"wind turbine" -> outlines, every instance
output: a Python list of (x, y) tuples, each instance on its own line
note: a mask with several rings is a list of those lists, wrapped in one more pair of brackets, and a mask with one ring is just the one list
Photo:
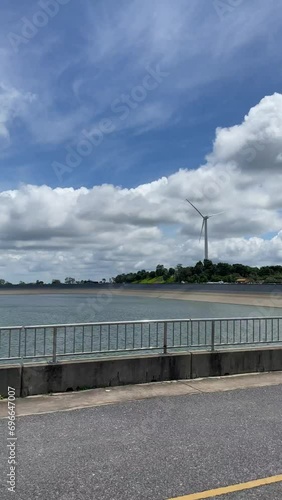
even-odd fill
[(225, 212), (221, 212), (209, 215), (203, 215), (187, 198), (186, 200), (198, 213), (202, 218), (203, 219), (200, 236), (199, 241), (201, 240), (203, 232), (204, 230), (204, 257), (206, 261), (208, 258), (208, 225), (207, 223), (208, 219), (214, 216), (221, 214)]

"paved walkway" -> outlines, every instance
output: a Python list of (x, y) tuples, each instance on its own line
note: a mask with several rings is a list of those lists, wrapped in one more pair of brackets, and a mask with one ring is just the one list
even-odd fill
[[(282, 373), (263, 374), (145, 385), (49, 396), (32, 397), (17, 401), (17, 471), (16, 500), (58, 500), (133, 500), (162, 500), (176, 498), (194, 500), (204, 498), (274, 500), (282, 499), (282, 426), (281, 421), (282, 399)], [(0, 433), (2, 444), (0, 452), (0, 471), (1, 475), (0, 498), (4, 500), (12, 498), (6, 484), (8, 423), (7, 418), (7, 401), (0, 401)]]
[[(33, 396), (17, 400), (17, 416), (21, 416), (79, 409), (89, 407), (94, 407), (103, 405), (114, 404), (130, 401), (169, 396), (190, 395), (200, 393), (220, 392), (255, 387), (259, 387), (282, 384), (282, 372), (274, 372), (270, 373), (264, 373), (222, 377), (218, 377), (170, 382), (164, 382), (116, 387), (104, 389), (96, 389), (77, 392), (60, 393), (49, 395)], [(7, 416), (7, 402), (4, 400), (0, 402), (0, 419)]]

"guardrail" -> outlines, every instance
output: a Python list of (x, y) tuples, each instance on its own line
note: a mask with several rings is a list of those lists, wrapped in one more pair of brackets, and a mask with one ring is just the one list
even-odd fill
[(55, 363), (62, 359), (73, 359), (77, 357), (91, 358), (102, 355), (114, 355), (132, 353), (164, 353), (185, 350), (194, 350), (201, 349), (214, 351), (225, 348), (250, 347), (276, 345), (282, 343), (282, 317), (251, 317), (246, 318), (208, 318), (152, 320), (92, 323), (0, 327), (0, 362), (16, 362), (47, 361)]

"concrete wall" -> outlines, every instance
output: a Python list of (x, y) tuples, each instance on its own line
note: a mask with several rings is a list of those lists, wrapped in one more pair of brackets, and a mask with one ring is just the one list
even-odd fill
[(0, 368), (0, 394), (3, 398), (8, 396), (8, 387), (11, 387), (15, 389), (15, 394), (18, 398), (21, 394), (21, 386), (22, 374), (22, 370), (20, 366), (10, 365), (5, 365)]
[(22, 396), (32, 395), (51, 392), (60, 392), (90, 388), (106, 387), (133, 384), (182, 379), (190, 378), (191, 370), (191, 354), (186, 354), (166, 355), (157, 355), (137, 357), (104, 358), (99, 360), (67, 362), (56, 364), (42, 365), (27, 365), (23, 367), (22, 388)]
[(161, 355), (107, 358), (92, 360), (83, 360), (67, 362), (61, 362), (57, 364), (27, 364), (22, 367), (4, 366), (0, 368), (0, 395), (7, 396), (7, 386), (15, 387), (17, 396), (24, 396), (85, 389), (172, 380), (189, 379), (193, 378), (218, 376), (269, 371), (282, 371), (282, 348), (263, 348), (263, 349), (210, 352), (180, 353)]
[(273, 349), (240, 350), (217, 352), (198, 352), (193, 354), (191, 365), (191, 378), (221, 376), (248, 373), (278, 371), (282, 370), (282, 349), (278, 348), (271, 348)]

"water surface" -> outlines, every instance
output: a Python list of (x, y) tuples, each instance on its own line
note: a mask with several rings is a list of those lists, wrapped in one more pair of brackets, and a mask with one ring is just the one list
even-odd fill
[(30, 325), (72, 323), (84, 322), (119, 321), (148, 319), (191, 318), (267, 316), (282, 316), (282, 309), (270, 307), (261, 307), (202, 302), (134, 296), (112, 295), (107, 293), (101, 294), (94, 293), (92, 294), (53, 294), (19, 295), (0, 295), (0, 326)]

